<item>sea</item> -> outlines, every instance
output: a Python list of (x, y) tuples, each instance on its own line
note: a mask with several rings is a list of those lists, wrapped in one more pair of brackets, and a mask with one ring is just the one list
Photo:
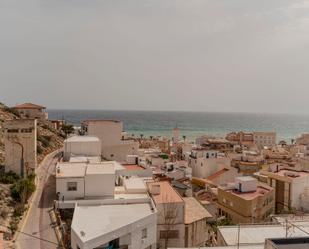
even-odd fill
[(228, 133), (234, 131), (277, 131), (277, 141), (284, 140), (289, 143), (293, 139), (297, 138), (301, 133), (309, 133), (309, 115), (287, 114), (265, 114), (243, 113), (226, 113), (204, 112), (190, 112), (152, 111), (122, 111), (100, 110), (48, 110), (50, 119), (63, 119), (75, 126), (80, 126), (81, 120), (92, 119), (114, 119), (123, 121), (125, 131), (136, 136), (144, 135), (144, 137), (155, 136), (161, 136), (172, 137), (172, 128), (177, 127), (181, 130), (181, 135), (192, 141), (199, 136), (204, 135), (211, 135), (223, 137)]

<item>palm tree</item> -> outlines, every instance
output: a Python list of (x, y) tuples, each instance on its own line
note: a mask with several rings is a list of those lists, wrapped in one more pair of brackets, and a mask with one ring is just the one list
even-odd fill
[(186, 140), (186, 136), (184, 135), (182, 136), (184, 141)]
[(140, 138), (143, 139), (144, 135), (142, 134), (140, 134)]

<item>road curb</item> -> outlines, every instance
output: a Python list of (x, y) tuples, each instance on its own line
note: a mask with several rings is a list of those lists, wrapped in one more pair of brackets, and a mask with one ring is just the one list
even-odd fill
[[(33, 201), (37, 195), (38, 194), (38, 190), (37, 185), (34, 193), (33, 192), (27, 203), (27, 209), (21, 220), (18, 225), (18, 228), (14, 235), (12, 240), (16, 249), (18, 249), (20, 248), (18, 244), (19, 243), (16, 243), (20, 234), (23, 230), (27, 220), (28, 220), (29, 215), (29, 211), (32, 207), (33, 203)], [(53, 157), (62, 150), (60, 149), (58, 149), (54, 151), (45, 156), (44, 158), (39, 165), (38, 169), (39, 167), (45, 163), (45, 161), (51, 157)], [(39, 180), (40, 179), (36, 180), (36, 184), (36, 186)]]

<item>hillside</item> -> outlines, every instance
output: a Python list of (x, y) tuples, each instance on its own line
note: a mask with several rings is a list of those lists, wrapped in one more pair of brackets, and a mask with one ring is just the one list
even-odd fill
[[(45, 156), (51, 152), (62, 147), (63, 139), (63, 134), (56, 130), (52, 128), (48, 121), (38, 121), (37, 138), (37, 155), (38, 165), (42, 161)], [(19, 117), (17, 113), (13, 110), (0, 102), (0, 165), (3, 165), (5, 157), (4, 152), (3, 134), (3, 130), (1, 129), (3, 121), (7, 119), (18, 119)]]

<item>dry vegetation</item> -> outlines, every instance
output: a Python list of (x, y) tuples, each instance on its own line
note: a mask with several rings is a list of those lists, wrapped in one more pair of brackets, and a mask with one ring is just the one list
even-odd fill
[[(4, 146), (2, 125), (5, 120), (10, 119), (17, 119), (21, 117), (15, 111), (1, 103), (0, 104), (0, 232), (4, 233), (5, 240), (10, 239), (16, 230), (19, 222), (22, 217), (24, 212), (27, 208), (27, 200), (20, 200), (19, 195), (23, 196), (26, 192), (27, 199), (34, 189), (30, 181), (25, 180), (15, 179), (14, 175), (4, 174), (4, 170), (5, 150)], [(64, 134), (52, 128), (51, 124), (47, 121), (38, 121), (37, 134), (37, 158), (38, 164), (43, 160), (45, 156), (53, 151), (62, 147)], [(12, 244), (7, 243), (5, 248), (11, 248)]]

